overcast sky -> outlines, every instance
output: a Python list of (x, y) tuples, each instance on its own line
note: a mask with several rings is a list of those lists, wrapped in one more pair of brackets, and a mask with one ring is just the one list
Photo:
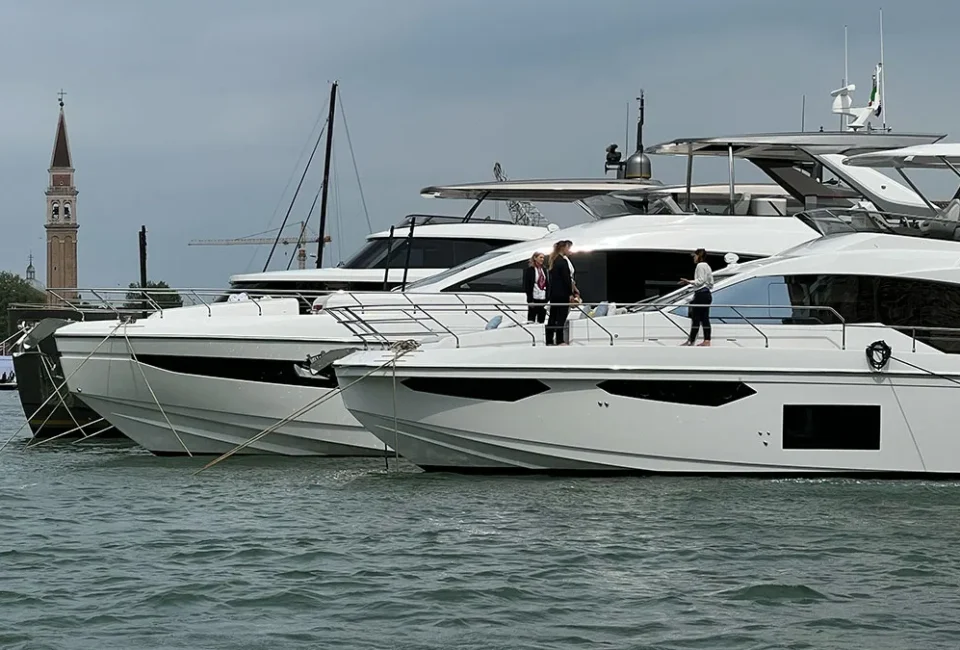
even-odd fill
[[(372, 224), (382, 230), (411, 212), (463, 213), (467, 204), (420, 198), (425, 185), (489, 180), (496, 160), (512, 178), (600, 176), (605, 145), (623, 142), (628, 103), (642, 86), (647, 92), (647, 144), (679, 137), (799, 129), (801, 96), (807, 94), (806, 128), (834, 127), (829, 95), (843, 76), (843, 24), (849, 25), (850, 72), (859, 106), (865, 101), (878, 51), (878, 3), (871, 0), (787, 2), (775, 0), (143, 0), (7, 0), (0, 4), (0, 207), (0, 267), (22, 273), (32, 249), (41, 282), (45, 280), (44, 193), (57, 116), (57, 92), (62, 86), (78, 189), (80, 286), (123, 286), (138, 278), (137, 229), (149, 228), (149, 277), (177, 286), (220, 287), (232, 273), (261, 269), (269, 246), (187, 247), (192, 238), (236, 238), (280, 225), (312, 130), (326, 105), (330, 80), (339, 79), (344, 111)], [(959, 89), (953, 53), (960, 2), (915, 0), (884, 7), (887, 118), (896, 131), (955, 132)], [(325, 256), (333, 264), (357, 248), (368, 233), (341, 114), (335, 132), (335, 184), (328, 231), (334, 239)], [(302, 220), (319, 185), (322, 147), (290, 220)], [(683, 182), (683, 160), (655, 158), (654, 175), (666, 182)], [(698, 167), (697, 182), (726, 181), (723, 165)], [(543, 204), (542, 211), (564, 225), (575, 214)]]

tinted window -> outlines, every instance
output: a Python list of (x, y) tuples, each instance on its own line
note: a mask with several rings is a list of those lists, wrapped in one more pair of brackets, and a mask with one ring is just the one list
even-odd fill
[(831, 405), (809, 404), (784, 404), (783, 409), (782, 432), (782, 448), (802, 450), (880, 450), (881, 434), (881, 407), (877, 405)]
[(497, 249), (489, 251), (480, 257), (468, 260), (458, 265), (432, 275), (407, 285), (408, 290), (441, 282), (467, 269), (478, 266), (493, 258), (509, 252), (504, 249)]
[[(713, 291), (713, 306), (710, 312), (711, 320), (728, 323), (733, 322), (741, 322), (746, 319), (752, 322), (769, 322), (774, 319), (778, 324), (791, 317), (791, 302), (784, 279), (778, 276), (765, 276), (751, 278)], [(688, 307), (685, 305), (672, 310), (672, 313), (686, 317)]]
[[(575, 269), (574, 278), (584, 303), (595, 304), (604, 301), (628, 304), (676, 291), (682, 277), (692, 277), (694, 266), (690, 252), (680, 252), (633, 250), (609, 250), (573, 253), (570, 257)], [(511, 265), (473, 277), (455, 286), (449, 287), (445, 291), (499, 292), (522, 292), (522, 274), (528, 263), (526, 259)], [(720, 255), (710, 255), (707, 260), (713, 268), (720, 269), (727, 265)], [(739, 259), (744, 262), (757, 258), (745, 256)]]
[(455, 292), (506, 293), (523, 293), (522, 277), (523, 271), (529, 264), (526, 259), (500, 268), (493, 270), (444, 289), (444, 291)]
[[(835, 324), (880, 323), (894, 327), (944, 352), (960, 353), (960, 332), (941, 331), (935, 328), (960, 329), (960, 287), (947, 283), (911, 279), (847, 275), (797, 275), (784, 277), (777, 276), (755, 277), (718, 289), (714, 292), (711, 319), (726, 323), (748, 321), (760, 323), (773, 321), (785, 324)], [(687, 309), (686, 304), (671, 311), (675, 314), (686, 317)], [(737, 305), (742, 307), (730, 308), (722, 305)]]
[(495, 249), (514, 243), (513, 241), (445, 238), (429, 238), (415, 237), (411, 239), (397, 236), (393, 240), (381, 239), (370, 241), (343, 265), (347, 268), (398, 268), (403, 268), (406, 263), (409, 248), (409, 268), (431, 268), (446, 269), (460, 264)]

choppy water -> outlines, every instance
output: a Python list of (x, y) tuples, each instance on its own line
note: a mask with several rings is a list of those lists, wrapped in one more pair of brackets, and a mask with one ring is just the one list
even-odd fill
[[(0, 649), (177, 648), (412, 648), (738, 648), (960, 648), (960, 483), (764, 480), (477, 478), (422, 474), (408, 467), (386, 472), (380, 462), (233, 458), (200, 475), (191, 475), (205, 461), (156, 458), (128, 446), (52, 444), (24, 451), (20, 440), (0, 453)], [(0, 435), (4, 439), (23, 422), (15, 394), (0, 394)]]

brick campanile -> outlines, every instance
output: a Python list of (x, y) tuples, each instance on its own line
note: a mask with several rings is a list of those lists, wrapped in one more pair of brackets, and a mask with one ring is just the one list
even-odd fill
[[(46, 193), (46, 215), (45, 226), (47, 237), (47, 260), (46, 287), (65, 299), (74, 299), (77, 295), (77, 236), (79, 225), (77, 221), (76, 202), (78, 191), (74, 183), (74, 170), (65, 121), (63, 95), (62, 90), (59, 96), (60, 109), (54, 146), (48, 171), (49, 183)], [(52, 293), (48, 295), (48, 302), (59, 302)]]

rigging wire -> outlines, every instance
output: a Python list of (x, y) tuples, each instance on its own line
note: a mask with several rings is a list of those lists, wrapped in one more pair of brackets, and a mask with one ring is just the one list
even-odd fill
[(273, 245), (263, 268), (264, 273), (267, 269), (278, 244), (282, 231), (285, 227), (298, 195), (314, 157), (328, 125), (325, 124), (321, 130), (314, 145), (313, 149), (305, 167), (279, 230), (278, 229), (277, 237)]
[[(306, 242), (304, 240), (306, 233), (308, 223), (313, 213), (322, 189), (322, 184), (316, 192), (309, 210), (304, 221), (303, 221), (298, 241), (300, 246), (305, 246)], [(293, 255), (288, 260), (286, 270), (290, 270), (290, 267), (293, 260)]]
[[(326, 105), (323, 109), (319, 112), (315, 121), (308, 133), (294, 166), (290, 173), (286, 184), (274, 208), (268, 221), (268, 227), (272, 225), (277, 215), (284, 198), (294, 179), (297, 171), (305, 154), (308, 149), (313, 134), (319, 124), (325, 119)], [(245, 268), (249, 270), (257, 254), (257, 249), (254, 249), (248, 262)]]
[(341, 194), (339, 186), (336, 163), (337, 158), (336, 153), (336, 143), (334, 143), (331, 153), (333, 164), (333, 182), (334, 198), (336, 210), (336, 218), (337, 236), (335, 241), (338, 257), (338, 263), (343, 261), (342, 252), (342, 244), (343, 236), (341, 202)]
[(368, 226), (368, 230), (371, 234), (373, 230), (366, 203), (359, 172), (353, 148), (342, 99), (342, 89), (338, 95), (338, 101), (340, 105), (341, 116), (354, 169), (366, 222)]

